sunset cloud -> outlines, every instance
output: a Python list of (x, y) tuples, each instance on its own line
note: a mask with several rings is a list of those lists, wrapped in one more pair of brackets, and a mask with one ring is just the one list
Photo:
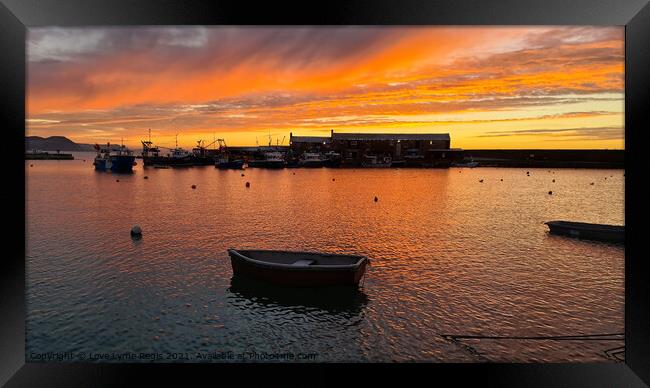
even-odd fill
[[(149, 128), (161, 142), (180, 132), (179, 143), (190, 145), (200, 138), (211, 138), (213, 133), (228, 137), (229, 144), (253, 144), (259, 133), (323, 134), (330, 131), (421, 132), (450, 132), (453, 146), (468, 148), (514, 146), (503, 139), (511, 135), (528, 142), (530, 148), (548, 147), (547, 140), (565, 136), (564, 148), (623, 148), (624, 29), (620, 27), (248, 27), (192, 27), (114, 28), (35, 28), (28, 31), (28, 135), (64, 135), (80, 142), (111, 141), (124, 137), (127, 144), (136, 145)], [(496, 128), (517, 122), (518, 128)]]

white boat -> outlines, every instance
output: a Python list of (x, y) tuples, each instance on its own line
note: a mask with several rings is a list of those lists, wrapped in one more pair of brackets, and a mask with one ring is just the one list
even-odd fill
[(305, 152), (299, 160), (297, 164), (301, 167), (323, 167), (324, 163), (325, 163), (326, 159), (322, 154), (318, 153), (313, 153)]
[(253, 159), (248, 161), (248, 167), (276, 168), (284, 168), (286, 164), (285, 157), (284, 153), (276, 151), (269, 152), (265, 152), (262, 159)]

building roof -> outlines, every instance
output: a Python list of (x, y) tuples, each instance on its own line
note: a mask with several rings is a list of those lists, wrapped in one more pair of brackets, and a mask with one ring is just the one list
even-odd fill
[(412, 133), (406, 134), (370, 133), (332, 133), (332, 140), (357, 140), (361, 141), (376, 140), (423, 140), (450, 141), (450, 137), (449, 134), (433, 134), (429, 133), (421, 134)]
[(289, 140), (293, 143), (330, 143), (332, 138), (328, 137), (306, 136), (293, 136), (293, 134)]

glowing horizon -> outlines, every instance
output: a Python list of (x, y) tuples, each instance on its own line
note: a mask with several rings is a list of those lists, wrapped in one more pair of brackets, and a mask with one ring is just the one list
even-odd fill
[(270, 133), (273, 144), (283, 139), (286, 146), (290, 133), (301, 136), (327, 136), (331, 132), (450, 133), (452, 148), (624, 149), (624, 27), (557, 27), (178, 27), (32, 28), (28, 29), (27, 135), (44, 137), (60, 135), (80, 143), (123, 143), (136, 148), (151, 128), (153, 141), (162, 146), (173, 146), (177, 132), (179, 146), (193, 147), (200, 138), (211, 144), (214, 138), (225, 138), (228, 145), (267, 145)]

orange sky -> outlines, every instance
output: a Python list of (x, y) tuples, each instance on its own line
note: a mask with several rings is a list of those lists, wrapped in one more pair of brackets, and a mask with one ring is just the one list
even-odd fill
[(332, 129), (338, 132), (421, 132), (450, 133), (453, 148), (624, 148), (624, 27), (271, 27), (31, 28), (28, 34), (27, 135), (44, 136), (63, 135), (79, 143), (120, 142), (136, 148), (151, 128), (153, 140), (161, 146), (173, 146), (177, 133), (180, 146), (190, 147), (200, 138), (212, 143), (214, 136), (225, 138), (229, 145), (267, 144), (270, 132), (274, 144), (290, 135), (327, 135)]

